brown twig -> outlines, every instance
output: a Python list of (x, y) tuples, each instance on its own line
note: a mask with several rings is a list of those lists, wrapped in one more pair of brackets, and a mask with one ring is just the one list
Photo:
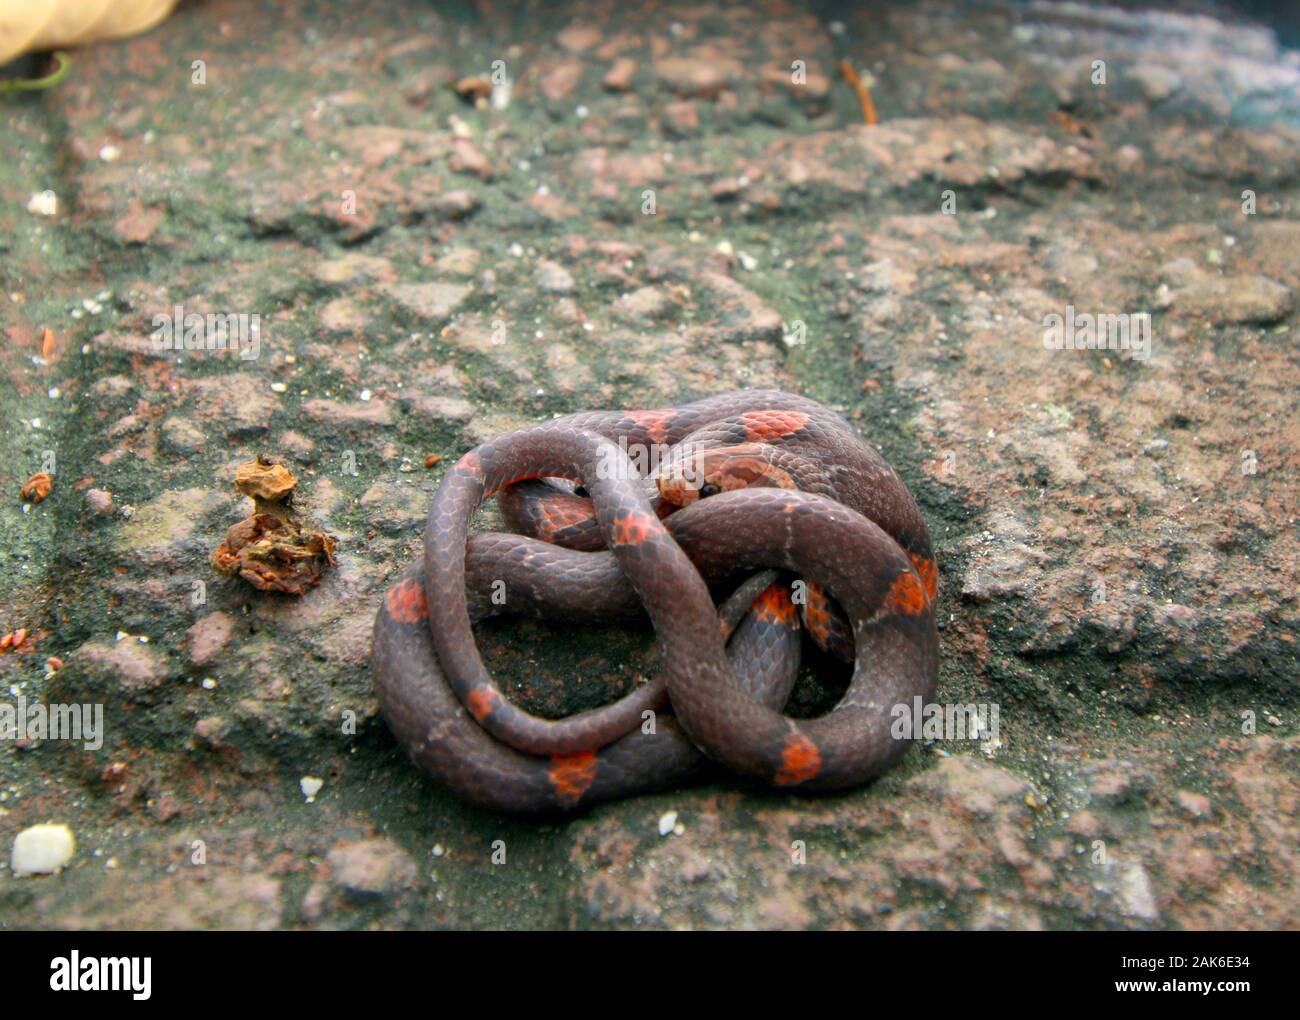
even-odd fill
[(850, 61), (846, 58), (840, 61), (839, 67), (843, 76), (858, 94), (865, 122), (868, 125), (875, 125), (877, 121), (876, 110), (870, 93)]

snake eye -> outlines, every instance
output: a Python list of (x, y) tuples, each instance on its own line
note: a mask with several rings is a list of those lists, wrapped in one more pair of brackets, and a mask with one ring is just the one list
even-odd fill
[(577, 485), (573, 490), (573, 495), (582, 498), (590, 498), (587, 488), (583, 485)]
[(717, 494), (721, 491), (720, 487), (713, 483), (707, 483), (699, 489), (699, 498), (703, 499)]

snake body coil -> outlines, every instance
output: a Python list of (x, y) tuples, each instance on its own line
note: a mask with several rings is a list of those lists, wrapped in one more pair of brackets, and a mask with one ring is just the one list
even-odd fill
[[(889, 466), (836, 414), (806, 398), (779, 391), (736, 391), (670, 409), (578, 413), (495, 439), (467, 453), (444, 477), (428, 514), (422, 562), (408, 569), (387, 592), (376, 617), (372, 661), (381, 710), (400, 744), (426, 773), (461, 797), (511, 814), (559, 811), (690, 781), (709, 758), (770, 785), (803, 790), (838, 789), (861, 783), (889, 767), (909, 746), (890, 735), (893, 707), (933, 696), (939, 659), (933, 609), (938, 578), (927, 531), (912, 496)], [(662, 650), (663, 678), (637, 688), (615, 703), (559, 720), (536, 718), (510, 702), (491, 678), (475, 647), (472, 623), (502, 610), (544, 618), (598, 623), (635, 617), (640, 607), (651, 617)], [(793, 573), (804, 625), (826, 649), (854, 660), (853, 678), (840, 702), (822, 718), (795, 721), (780, 713), (798, 670), (799, 615), (791, 601)], [(507, 523), (526, 534), (469, 532), (472, 514), (485, 500), (499, 493)], [(748, 579), (718, 613), (709, 587)], [(494, 606), (491, 591), (505, 584), (506, 606)]]

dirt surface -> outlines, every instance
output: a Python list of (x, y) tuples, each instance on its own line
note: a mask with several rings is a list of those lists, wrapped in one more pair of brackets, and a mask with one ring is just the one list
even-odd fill
[[(0, 742), (0, 927), (505, 927), (1274, 928), (1298, 925), (1297, 413), (1296, 292), (1300, 284), (1300, 58), (1243, 16), (1054, 4), (927, 4), (828, 18), (795, 4), (532, 7), (191, 1), (148, 36), (83, 51), (57, 90), (0, 97), (0, 408), (0, 633), (27, 627), (26, 640), (0, 655), (0, 701), (103, 704), (104, 746), (49, 740)], [(482, 438), (579, 408), (662, 406), (742, 385), (801, 391), (850, 415), (909, 483), (930, 523), (941, 571), (942, 702), (998, 705), (998, 739), (926, 741), (870, 788), (812, 801), (719, 784), (635, 799), (547, 825), (504, 820), (449, 799), (408, 765), (377, 715), (367, 664), (372, 617), (383, 587), (417, 552), (424, 508), (445, 467)], [(482, 628), (485, 655), (523, 703), (551, 713), (600, 704), (656, 667), (651, 635), (503, 622)], [(253, 505), (231, 487), (236, 468), (261, 453), (281, 456), (299, 477), (298, 508), (337, 542), (337, 565), (303, 598), (261, 592), (213, 571), (208, 555)], [(257, 353), (156, 349), (155, 315), (255, 314)], [(1045, 322), (1076, 313), (1150, 317), (1150, 350), (1049, 350)], [(44, 821), (70, 826), (78, 848), (60, 875), (15, 877), (7, 853), (16, 833)], [(511, 83), (478, 108), (451, 87), (497, 62)], [(864, 75), (881, 119), (871, 128), (836, 64), (844, 53)], [(54, 479), (48, 499), (25, 505), (18, 490), (42, 469)]]

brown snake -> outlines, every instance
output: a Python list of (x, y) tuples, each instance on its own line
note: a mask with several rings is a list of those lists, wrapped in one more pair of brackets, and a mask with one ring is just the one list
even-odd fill
[[(934, 606), (938, 576), (926, 527), (906, 486), (843, 418), (811, 400), (780, 391), (735, 391), (671, 409), (579, 413), (499, 437), (467, 453), (444, 477), (428, 514), (422, 563), (407, 570), (389, 590), (376, 617), (372, 663), (382, 711), (399, 742), (423, 770), (457, 794), (497, 810), (523, 814), (563, 810), (688, 781), (707, 758), (770, 785), (803, 790), (839, 789), (861, 783), (892, 765), (909, 746), (889, 733), (892, 708), (934, 695), (938, 658)], [(502, 610), (572, 623), (633, 618), (642, 605), (654, 624), (663, 658), (663, 675), (611, 704), (556, 721), (533, 716), (510, 702), (488, 674), (475, 646), (472, 623)], [(719, 615), (709, 588), (773, 569), (794, 573), (804, 624), (822, 645), (854, 658), (853, 676), (842, 699), (820, 719), (794, 720), (780, 713), (797, 671), (798, 622), (786, 577), (752, 579)], [(483, 501), (500, 492), (506, 521), (531, 534), (469, 533), (471, 517)], [(504, 582), (505, 608), (489, 598), (494, 583)], [(648, 480), (637, 467), (657, 469)]]

